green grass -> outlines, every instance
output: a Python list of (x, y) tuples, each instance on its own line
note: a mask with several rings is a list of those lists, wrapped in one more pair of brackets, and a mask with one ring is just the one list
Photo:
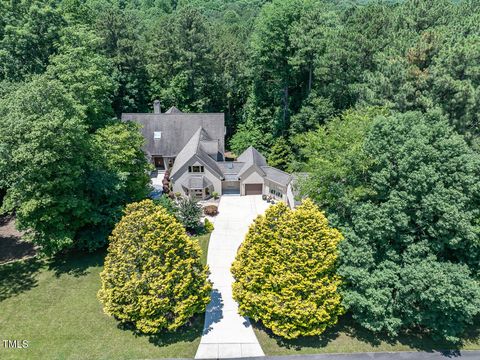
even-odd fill
[(207, 233), (209, 234), (200, 235), (196, 237), (198, 240), (202, 251), (201, 260), (203, 264), (206, 264), (207, 262), (208, 247), (211, 233)]
[[(93, 254), (71, 256), (60, 261), (43, 261), (32, 259), (0, 266), (0, 359), (137, 359), (175, 357), (194, 357), (202, 334), (204, 316), (199, 316), (192, 320), (192, 324), (172, 333), (159, 336), (138, 336), (132, 331), (120, 328), (116, 320), (104, 314), (101, 305), (96, 297), (100, 284), (99, 272), (101, 271), (105, 253), (101, 251)], [(28, 349), (4, 349), (3, 339), (29, 340)], [(198, 237), (204, 253), (203, 258), (205, 262), (210, 234)]]
[(307, 337), (294, 340), (286, 340), (276, 336), (259, 324), (254, 324), (254, 331), (266, 355), (282, 355), (305, 354), (334, 353), (367, 352), (375, 352), (384, 351), (388, 352), (399, 351), (411, 351), (422, 350), (426, 351), (451, 349), (476, 350), (480, 349), (480, 338), (477, 326), (477, 331), (471, 331), (469, 338), (462, 346), (456, 346), (448, 343), (440, 342), (436, 342), (429, 338), (417, 336), (402, 336), (394, 340), (381, 339), (366, 331), (356, 328), (346, 316), (334, 327), (318, 337)]

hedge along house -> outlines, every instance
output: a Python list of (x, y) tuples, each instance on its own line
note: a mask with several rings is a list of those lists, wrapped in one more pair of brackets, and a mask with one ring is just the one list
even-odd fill
[(144, 150), (152, 163), (158, 169), (170, 169), (170, 178), (173, 188), (173, 192), (201, 199), (209, 198), (214, 192), (220, 195), (269, 195), (288, 204), (291, 208), (295, 204), (292, 186), (293, 179), (291, 175), (268, 165), (264, 156), (251, 146), (246, 150), (234, 161), (225, 161), (224, 154), (225, 135), (224, 114), (218, 113), (184, 113), (174, 107), (170, 108), (166, 113), (161, 113), (159, 101), (154, 102), (154, 114), (122, 114), (122, 121), (133, 121), (141, 125), (141, 131), (145, 139)]

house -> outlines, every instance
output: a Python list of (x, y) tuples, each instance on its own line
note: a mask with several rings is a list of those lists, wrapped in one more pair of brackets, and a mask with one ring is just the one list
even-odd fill
[(170, 178), (173, 188), (173, 192), (201, 199), (209, 198), (214, 192), (220, 195), (270, 195), (278, 200), (282, 200), (293, 208), (295, 203), (292, 186), (292, 175), (268, 165), (264, 156), (251, 146), (246, 150), (234, 161), (225, 161), (225, 129), (223, 113), (184, 113), (174, 106), (162, 114), (158, 99), (154, 104), (154, 113), (134, 113), (122, 114), (122, 121), (132, 121), (141, 125), (141, 131), (145, 139), (144, 151), (154, 166), (159, 170), (170, 169)]

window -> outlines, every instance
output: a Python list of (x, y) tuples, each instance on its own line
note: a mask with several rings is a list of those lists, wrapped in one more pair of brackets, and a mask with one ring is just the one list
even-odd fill
[(204, 173), (204, 166), (189, 166), (188, 169), (189, 172), (192, 173)]
[(275, 189), (271, 188), (270, 189), (270, 194), (278, 198), (283, 198), (283, 194), (279, 191)]
[(161, 136), (162, 132), (160, 131), (155, 131), (154, 134), (154, 139), (161, 139)]

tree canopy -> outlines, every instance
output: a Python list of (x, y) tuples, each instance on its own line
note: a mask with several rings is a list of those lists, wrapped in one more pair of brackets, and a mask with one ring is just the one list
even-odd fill
[(473, 322), (479, 311), (480, 298), (479, 271), (479, 201), (480, 157), (454, 129), (440, 111), (423, 114), (419, 112), (364, 117), (347, 113), (340, 122), (337, 118), (326, 127), (306, 136), (308, 143), (305, 147), (307, 162), (312, 170), (312, 176), (303, 184), (303, 191), (314, 196), (319, 203), (324, 205), (330, 218), (345, 231), (346, 241), (341, 244), (341, 261), (339, 272), (345, 280), (343, 291), (345, 305), (361, 325), (374, 332), (383, 332), (394, 336), (407, 329), (421, 329), (443, 339), (458, 341), (466, 327)]
[(120, 124), (106, 125), (92, 133), (88, 107), (77, 97), (81, 90), (72, 93), (59, 79), (50, 79), (50, 73), (36, 76), (30, 81), (20, 85), (0, 101), (0, 108), (3, 114), (2, 123), (3, 128), (0, 134), (0, 187), (7, 190), (2, 207), (3, 211), (15, 211), (17, 216), (17, 227), (28, 232), (27, 237), (40, 246), (43, 252), (50, 254), (72, 247), (94, 249), (105, 244), (107, 235), (120, 214), (123, 204), (144, 198), (148, 193), (150, 179), (146, 172), (149, 166), (141, 148), (144, 140), (135, 126)]

